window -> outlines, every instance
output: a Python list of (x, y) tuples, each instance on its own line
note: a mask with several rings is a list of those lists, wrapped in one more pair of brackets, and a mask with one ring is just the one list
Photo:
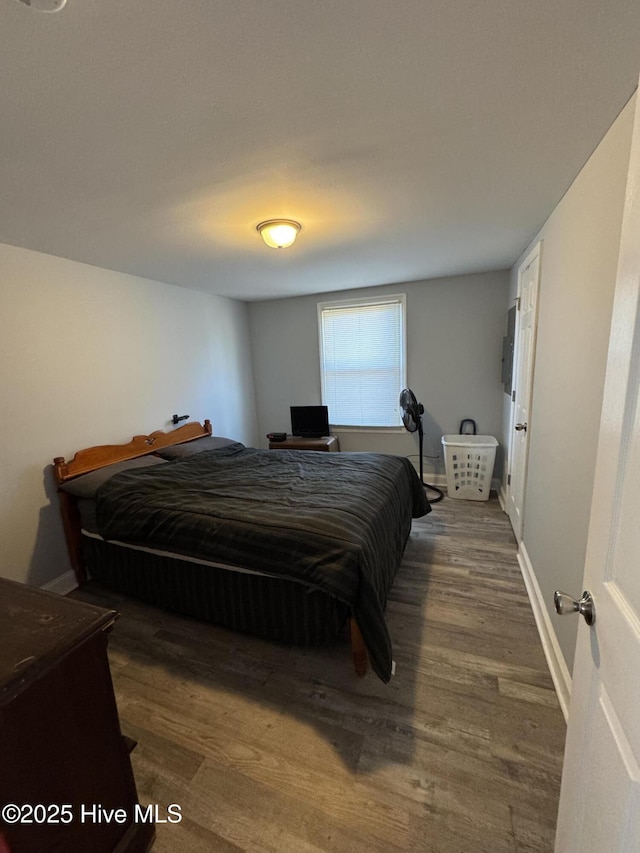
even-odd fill
[(402, 425), (399, 403), (400, 392), (406, 385), (405, 362), (405, 295), (401, 294), (382, 298), (318, 304), (322, 393), (323, 404), (328, 406), (330, 423), (334, 425), (366, 427), (397, 427)]

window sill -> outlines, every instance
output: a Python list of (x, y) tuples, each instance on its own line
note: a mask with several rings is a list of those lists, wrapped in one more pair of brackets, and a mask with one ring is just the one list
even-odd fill
[(401, 434), (406, 432), (405, 428), (400, 426), (387, 427), (343, 426), (335, 426), (331, 425), (330, 429), (332, 434), (353, 433), (384, 434)]

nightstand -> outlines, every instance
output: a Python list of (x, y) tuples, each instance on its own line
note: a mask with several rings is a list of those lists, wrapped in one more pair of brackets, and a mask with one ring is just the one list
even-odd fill
[(338, 438), (334, 436), (327, 436), (316, 438), (307, 438), (289, 435), (286, 440), (278, 442), (269, 442), (269, 449), (298, 450), (306, 450), (332, 452), (336, 452), (340, 451)]

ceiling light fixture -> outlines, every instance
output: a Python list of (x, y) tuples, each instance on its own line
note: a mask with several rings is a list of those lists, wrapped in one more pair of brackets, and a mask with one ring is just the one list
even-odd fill
[(266, 245), (275, 248), (285, 248), (293, 244), (301, 227), (300, 223), (292, 220), (282, 219), (274, 219), (261, 222), (257, 226), (257, 230), (262, 237)]
[(66, 4), (67, 0), (17, 0), (35, 11), (47, 12), (50, 13), (60, 11)]

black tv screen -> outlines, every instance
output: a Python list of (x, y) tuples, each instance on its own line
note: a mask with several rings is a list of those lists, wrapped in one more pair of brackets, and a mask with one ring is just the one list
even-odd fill
[(291, 427), (292, 435), (302, 437), (320, 437), (329, 435), (328, 406), (290, 406), (291, 420)]

